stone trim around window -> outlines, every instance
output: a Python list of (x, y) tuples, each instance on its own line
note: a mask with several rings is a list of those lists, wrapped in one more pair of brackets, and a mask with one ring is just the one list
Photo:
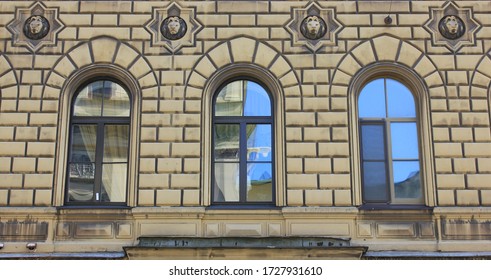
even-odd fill
[(211, 206), (212, 181), (212, 172), (211, 159), (213, 150), (212, 148), (213, 98), (218, 89), (225, 83), (238, 77), (260, 81), (269, 90), (273, 104), (273, 109), (272, 116), (274, 120), (273, 128), (275, 153), (274, 157), (275, 175), (274, 173), (275, 189), (275, 207), (286, 206), (285, 168), (284, 127), (284, 100), (282, 87), (278, 84), (277, 79), (272, 73), (254, 64), (237, 63), (224, 67), (214, 74), (208, 81), (204, 89), (202, 105), (202, 140), (205, 145), (203, 146), (202, 177), (202, 202), (204, 206)]
[(414, 95), (416, 108), (416, 116), (418, 123), (418, 132), (420, 147), (420, 158), (422, 187), (424, 199), (424, 206), (435, 207), (435, 197), (433, 163), (431, 140), (432, 139), (429, 112), (430, 112), (429, 99), (429, 94), (425, 84), (414, 71), (405, 66), (398, 64), (382, 62), (363, 68), (355, 74), (350, 84), (349, 91), (349, 107), (352, 108), (349, 115), (350, 121), (351, 147), (352, 160), (351, 164), (352, 170), (352, 181), (354, 196), (354, 205), (359, 206), (363, 205), (362, 194), (361, 160), (359, 123), (358, 118), (358, 97), (363, 87), (369, 82), (378, 78), (389, 78), (394, 79), (404, 84)]
[[(59, 118), (60, 122), (58, 128), (57, 148), (54, 201), (54, 206), (64, 206), (64, 199), (66, 183), (67, 158), (69, 154), (69, 145), (70, 119), (73, 99), (81, 86), (92, 80), (105, 79), (110, 79), (115, 80), (126, 87), (130, 95), (131, 105), (130, 136), (129, 142), (128, 167), (127, 198), (126, 206), (136, 206), (137, 194), (137, 170), (139, 142), (139, 132), (141, 92), (139, 85), (135, 78), (125, 70), (115, 65), (95, 64), (82, 68), (68, 78), (61, 91), (59, 114)], [(90, 205), (90, 207), (103, 207), (103, 205), (99, 206)]]

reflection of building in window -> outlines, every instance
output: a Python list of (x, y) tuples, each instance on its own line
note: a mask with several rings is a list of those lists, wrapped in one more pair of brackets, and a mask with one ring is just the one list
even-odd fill
[(213, 129), (213, 203), (217, 204), (236, 203), (247, 203), (251, 204), (266, 203), (272, 203), (274, 198), (272, 176), (274, 168), (273, 164), (271, 100), (269, 95), (262, 86), (251, 81), (241, 80), (229, 83), (225, 86), (215, 95), (214, 104)]
[(118, 84), (110, 81), (96, 81), (87, 85), (77, 92), (73, 100), (70, 134), (70, 144), (68, 168), (67, 188), (65, 202), (69, 204), (121, 204), (126, 202), (126, 194), (130, 114), (130, 99), (126, 90)]
[(418, 129), (418, 122), (416, 116), (416, 108), (413, 95), (406, 87), (397, 81), (390, 79), (377, 79), (367, 84), (361, 92), (358, 99), (360, 134), (361, 159), (363, 192), (363, 203), (400, 204), (419, 204), (423, 203), (420, 169), (420, 159)]

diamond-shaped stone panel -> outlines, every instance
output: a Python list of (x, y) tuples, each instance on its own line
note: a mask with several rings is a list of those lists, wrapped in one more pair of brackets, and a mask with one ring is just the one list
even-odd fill
[(475, 45), (475, 35), (481, 26), (473, 17), (471, 8), (460, 8), (452, 2), (449, 2), (441, 8), (434, 7), (430, 8), (430, 19), (425, 23), (424, 27), (431, 35), (433, 45), (444, 46), (450, 50), (455, 52), (464, 46), (471, 45)]
[(7, 25), (7, 29), (13, 34), (13, 46), (24, 46), (34, 52), (45, 46), (49, 46), (56, 45), (58, 33), (64, 28), (64, 25), (59, 18), (58, 8), (48, 8), (42, 2), (37, 2), (28, 8), (17, 8), (15, 18)]
[(335, 17), (335, 12), (333, 8), (322, 8), (314, 2), (303, 8), (296, 8), (292, 10), (292, 20), (284, 27), (292, 36), (292, 44), (296, 46), (305, 46), (314, 52), (326, 45), (336, 45), (337, 43), (336, 37), (338, 32), (342, 29), (340, 22)]
[(147, 23), (145, 27), (152, 35), (152, 46), (165, 46), (169, 51), (174, 52), (178, 51), (180, 48), (188, 46), (194, 46), (196, 34), (203, 28), (201, 23), (196, 18), (195, 8), (184, 8), (176, 3), (172, 3), (165, 8), (154, 8), (152, 19)]

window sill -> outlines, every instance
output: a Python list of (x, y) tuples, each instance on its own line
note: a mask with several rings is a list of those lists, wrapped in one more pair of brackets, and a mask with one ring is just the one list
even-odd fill
[(275, 205), (269, 205), (263, 204), (265, 205), (259, 204), (253, 204), (249, 205), (213, 205), (206, 207), (206, 210), (279, 210), (283, 207), (279, 207)]
[(380, 211), (401, 210), (412, 210), (425, 211), (432, 212), (433, 208), (428, 206), (422, 205), (400, 205), (380, 204), (367, 204), (357, 207), (361, 211)]
[(66, 205), (62, 206), (59, 206), (55, 208), (59, 210), (79, 209), (102, 209), (100, 210), (109, 209), (119, 209), (128, 210), (132, 208), (132, 207), (127, 206), (123, 205)]
[(59, 214), (72, 215), (125, 215), (131, 213), (131, 207), (118, 205), (118, 206), (107, 206), (96, 205), (98, 206), (90, 205), (72, 205), (68, 206), (60, 206), (56, 208)]

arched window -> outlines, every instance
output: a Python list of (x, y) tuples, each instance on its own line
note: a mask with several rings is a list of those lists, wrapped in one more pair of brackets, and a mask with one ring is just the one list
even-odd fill
[(67, 168), (65, 200), (65, 205), (125, 205), (127, 200), (129, 141), (130, 129), (131, 100), (127, 89), (116, 82), (109, 80), (98, 80), (80, 87), (72, 100), (71, 109), (69, 151)]
[(273, 204), (275, 200), (274, 176), (275, 168), (274, 163), (273, 114), (273, 108), (270, 94), (263, 86), (256, 82), (249, 80), (234, 80), (227, 83), (216, 92), (213, 99), (212, 142), (212, 204)]
[(362, 195), (363, 203), (368, 204), (424, 204), (424, 199), (422, 184), (420, 146), (419, 128), (417, 108), (413, 95), (407, 87), (398, 81), (387, 78), (380, 78), (367, 83), (361, 91), (358, 97), (358, 113), (360, 142)]

